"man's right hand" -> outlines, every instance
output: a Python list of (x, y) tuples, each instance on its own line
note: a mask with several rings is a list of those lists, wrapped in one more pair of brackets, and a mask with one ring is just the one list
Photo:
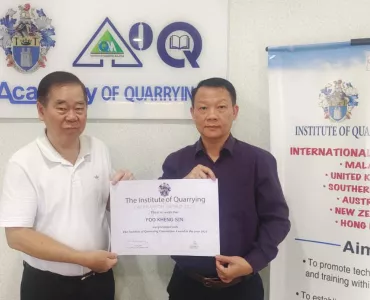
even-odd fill
[(209, 179), (209, 178), (215, 181), (216, 177), (212, 170), (209, 168), (200, 164), (195, 167), (192, 170), (185, 178), (186, 179)]
[(50, 237), (31, 228), (11, 227), (7, 227), (5, 230), (8, 243), (11, 248), (20, 251), (36, 258), (48, 261), (70, 263), (86, 267), (98, 273), (102, 273), (107, 271), (117, 264), (117, 254), (105, 251), (90, 251), (84, 252), (78, 251), (55, 240)]
[(86, 252), (82, 253), (82, 265), (90, 269), (95, 272), (99, 273), (103, 273), (108, 271), (117, 264), (117, 255), (113, 253), (107, 251), (99, 250), (100, 251), (96, 251)]

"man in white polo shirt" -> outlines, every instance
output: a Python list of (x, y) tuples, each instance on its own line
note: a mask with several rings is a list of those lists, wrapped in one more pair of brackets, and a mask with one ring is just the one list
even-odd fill
[(73, 74), (65, 72), (54, 72), (43, 78), (39, 84), (37, 106), (39, 117), (46, 125), (45, 132), (37, 139), (19, 150), (10, 159), (4, 176), (2, 196), (0, 203), (0, 226), (5, 228), (7, 240), (10, 247), (22, 252), (24, 268), (21, 286), (21, 300), (114, 300), (115, 289), (112, 268), (117, 262), (117, 255), (110, 252), (109, 227), (105, 210), (109, 208), (109, 195), (110, 181), (128, 180), (133, 179), (132, 173), (120, 171), (113, 176), (108, 148), (101, 141), (95, 138), (81, 135), (85, 128), (87, 113), (87, 98), (84, 84)]

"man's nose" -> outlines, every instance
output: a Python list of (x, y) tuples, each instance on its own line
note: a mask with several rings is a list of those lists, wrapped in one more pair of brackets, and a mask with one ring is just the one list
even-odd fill
[(217, 110), (215, 108), (211, 108), (208, 110), (207, 119), (210, 120), (214, 120), (218, 119), (218, 117)]
[(75, 111), (72, 109), (70, 110), (69, 111), (67, 115), (67, 120), (70, 121), (75, 121), (77, 119), (77, 115)]

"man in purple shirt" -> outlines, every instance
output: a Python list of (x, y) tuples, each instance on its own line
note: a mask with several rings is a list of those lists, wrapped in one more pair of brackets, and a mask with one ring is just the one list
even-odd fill
[(219, 206), (221, 255), (214, 257), (199, 257), (173, 256), (176, 263), (173, 274), (167, 289), (170, 300), (263, 300), (264, 296), (263, 284), (258, 272), (268, 265), (278, 254), (278, 246), (284, 239), (290, 230), (289, 211), (282, 191), (277, 172), (276, 160), (269, 152), (238, 140), (231, 135), (231, 127), (238, 114), (239, 108), (236, 104), (236, 92), (234, 86), (227, 80), (220, 78), (210, 78), (200, 82), (192, 93), (192, 103), (191, 114), (201, 137), (194, 145), (188, 146), (169, 155), (164, 162), (162, 179), (196, 179), (219, 178)]

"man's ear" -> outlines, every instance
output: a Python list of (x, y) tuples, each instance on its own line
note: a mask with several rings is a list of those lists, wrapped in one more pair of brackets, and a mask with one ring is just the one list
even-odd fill
[(45, 108), (38, 100), (37, 102), (37, 106), (38, 116), (41, 121), (44, 121)]
[(193, 121), (194, 119), (194, 109), (193, 105), (190, 109), (190, 111)]
[(233, 108), (233, 119), (236, 120), (239, 112), (239, 106), (238, 105), (234, 105)]

